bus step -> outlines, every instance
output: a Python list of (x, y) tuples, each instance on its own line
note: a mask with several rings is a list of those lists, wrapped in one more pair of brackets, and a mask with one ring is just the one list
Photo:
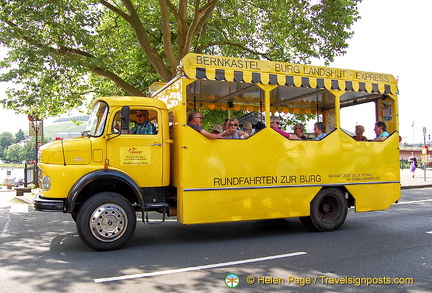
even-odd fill
[[(148, 204), (144, 204), (144, 206), (145, 222), (148, 224), (160, 224), (164, 222), (166, 218), (169, 208), (168, 204), (164, 203), (150, 203)], [(149, 220), (149, 212), (151, 211), (157, 211), (162, 213), (162, 218), (160, 221), (156, 220)]]

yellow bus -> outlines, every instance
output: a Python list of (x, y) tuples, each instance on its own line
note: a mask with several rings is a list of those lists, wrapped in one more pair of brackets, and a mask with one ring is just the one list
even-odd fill
[[(174, 215), (181, 224), (194, 224), (299, 217), (307, 227), (320, 231), (330, 231), (339, 228), (345, 221), (349, 206), (360, 212), (387, 209), (400, 198), (400, 190), (397, 82), (393, 75), (316, 66), (195, 54), (187, 54), (179, 65), (177, 77), (168, 83), (153, 86), (152, 98), (134, 97), (114, 97), (95, 100), (87, 130), (81, 138), (50, 143), (42, 148), (39, 166), (41, 170), (41, 193), (35, 203), (35, 209), (42, 211), (60, 211), (73, 214), (81, 239), (89, 246), (98, 250), (117, 249), (127, 242), (134, 232), (137, 212), (141, 213), (144, 222), (149, 222), (148, 213), (154, 211), (162, 214), (162, 220)], [(232, 110), (256, 114), (264, 128), (245, 139), (208, 138), (188, 125), (187, 113), (205, 109), (223, 111), (228, 119)], [(327, 135), (319, 140), (289, 140), (270, 127), (271, 117), (290, 114), (312, 114), (326, 126)], [(370, 114), (372, 126), (377, 120), (383, 122), (389, 135), (384, 141), (356, 141), (340, 116), (346, 109), (359, 107), (367, 103), (372, 113), (354, 112), (359, 118)], [(155, 133), (138, 135), (131, 132), (142, 110), (146, 110), (150, 121), (156, 129)]]

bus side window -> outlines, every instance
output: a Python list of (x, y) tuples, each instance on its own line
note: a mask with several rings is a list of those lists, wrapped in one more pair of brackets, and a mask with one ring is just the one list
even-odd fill
[(114, 118), (114, 120), (112, 126), (112, 133), (116, 133), (116, 134), (121, 132), (121, 111), (117, 112)]

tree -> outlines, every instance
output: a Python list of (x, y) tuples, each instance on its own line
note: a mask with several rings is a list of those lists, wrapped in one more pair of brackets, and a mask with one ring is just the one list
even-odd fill
[[(201, 111), (203, 119), (202, 122), (202, 127), (208, 131), (211, 132), (212, 129), (215, 124), (223, 125), (223, 124), (226, 118), (227, 120), (227, 115), (226, 111), (222, 110), (209, 110), (205, 109)], [(245, 111), (236, 111), (232, 110), (231, 113), (231, 118), (239, 118), (245, 115)]]
[(35, 138), (34, 138), (27, 140), (21, 150), (21, 161), (25, 161), (27, 162), (32, 161), (36, 161), (35, 144)]
[(24, 133), (20, 128), (19, 130), (15, 135), (15, 142), (17, 142), (17, 143), (25, 139), (26, 138)]
[(4, 151), (5, 156), (4, 156), (7, 161), (14, 162), (21, 162), (22, 160), (22, 155), (21, 157), (22, 151), (23, 146), (22, 148), (19, 144), (14, 144), (10, 146)]
[(0, 44), (11, 49), (7, 58), (0, 63), (0, 67), (8, 69), (2, 76), (0, 80), (20, 84), (19, 88), (8, 90), (8, 99), (3, 102), (9, 108), (30, 113), (35, 112), (43, 116), (59, 114), (81, 105), (90, 92), (95, 95), (116, 94), (145, 95), (147, 87), (156, 80), (168, 81), (174, 76), (180, 59), (190, 52), (219, 54), (236, 57), (258, 58), (271, 60), (309, 62), (311, 57), (324, 59), (327, 63), (344, 53), (347, 46), (346, 40), (352, 36), (351, 25), (358, 20), (357, 4), (362, 0), (322, 0), (318, 1), (300, 0), (287, 1), (279, 0), (158, 0), (73, 0), (8, 0), (0, 3)]
[(6, 148), (4, 150), (3, 154), (4, 154), (2, 158), (7, 161), (14, 162), (31, 161), (35, 161), (36, 159), (35, 146), (35, 138), (34, 138), (27, 140), (23, 145), (17, 144), (19, 143), (12, 144)]
[(6, 149), (14, 143), (13, 135), (11, 133), (7, 132), (4, 132), (0, 134), (0, 158), (4, 158), (5, 153)]

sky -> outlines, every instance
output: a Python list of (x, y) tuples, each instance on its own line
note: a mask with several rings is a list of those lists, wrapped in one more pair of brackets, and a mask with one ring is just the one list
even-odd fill
[[(409, 1), (397, 0), (364, 0), (359, 7), (359, 12), (362, 18), (354, 26), (355, 35), (349, 41), (349, 47), (346, 55), (339, 57), (330, 66), (334, 67), (392, 74), (399, 80), (399, 133), (403, 142), (423, 143), (423, 128), (426, 127), (427, 138), (432, 132), (432, 103), (428, 96), (430, 80), (429, 73), (432, 68), (432, 57), (430, 51), (430, 43), (429, 30), (432, 26), (432, 19), (429, 14), (432, 9), (432, 0), (413, 0)], [(373, 137), (372, 132), (373, 125), (365, 125), (367, 137)], [(352, 117), (354, 121), (362, 118), (358, 117)], [(351, 128), (354, 129), (355, 122)]]
[[(339, 68), (390, 74), (394, 75), (399, 81), (399, 129), (402, 142), (423, 143), (423, 128), (426, 127), (427, 136), (432, 133), (432, 103), (428, 96), (430, 91), (428, 87), (432, 82), (428, 75), (432, 68), (432, 57), (430, 51), (430, 41), (429, 30), (432, 26), (432, 18), (429, 14), (432, 9), (432, 0), (365, 0), (358, 6), (361, 19), (353, 27), (355, 34), (348, 42), (349, 46), (345, 55), (338, 58), (329, 66)], [(26, 115), (17, 115), (12, 111), (0, 108), (0, 133), (6, 131), (14, 133), (20, 129), (27, 130), (29, 122)], [(373, 123), (364, 123), (367, 110), (345, 117), (342, 124), (344, 128), (354, 131), (355, 124), (363, 124), (366, 129), (365, 135), (369, 138), (374, 138)], [(0, 99), (4, 99), (7, 84), (0, 82)], [(0, 57), (6, 52), (0, 48)], [(322, 65), (317, 62), (312, 65)]]

